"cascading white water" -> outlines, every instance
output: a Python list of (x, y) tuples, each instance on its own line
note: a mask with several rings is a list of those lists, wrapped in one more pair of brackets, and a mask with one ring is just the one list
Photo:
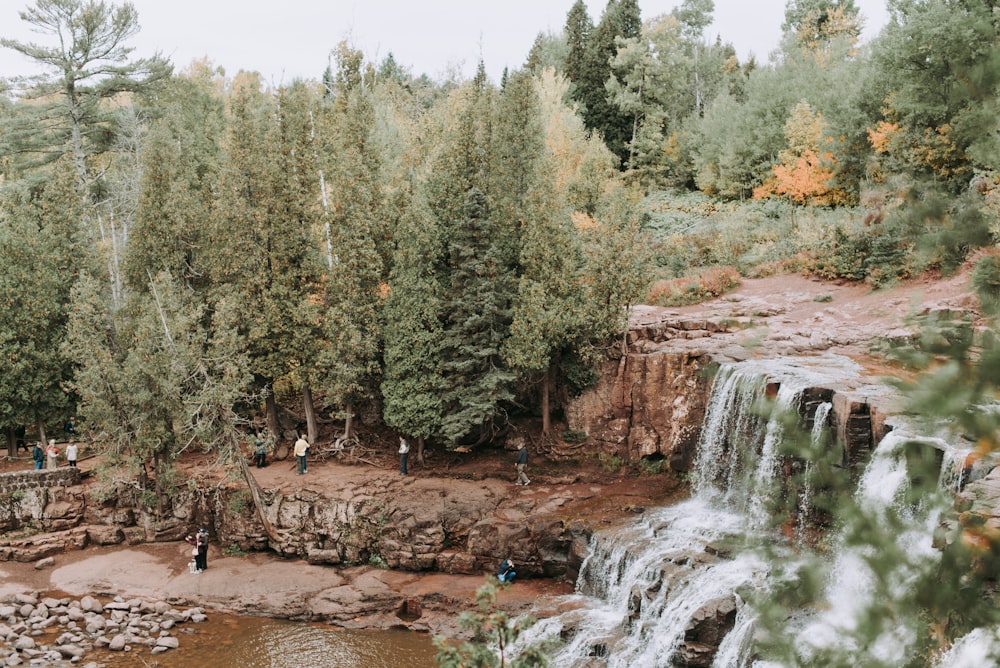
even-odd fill
[[(735, 615), (734, 626), (714, 654), (712, 668), (761, 668), (770, 664), (753, 659), (755, 611), (735, 593), (743, 588), (766, 589), (768, 574), (764, 560), (755, 555), (753, 545), (766, 537), (769, 542), (785, 540), (770, 533), (764, 497), (776, 490), (782, 428), (779, 419), (763, 420), (756, 408), (770, 380), (777, 383), (776, 405), (786, 408), (795, 405), (804, 387), (827, 386), (858, 368), (838, 367), (831, 379), (829, 365), (804, 367), (786, 360), (780, 364), (749, 362), (722, 367), (714, 380), (692, 473), (692, 498), (671, 507), (648, 511), (639, 521), (627, 526), (595, 533), (574, 594), (558, 603), (563, 613), (543, 619), (520, 638), (524, 644), (558, 637), (552, 663), (561, 667), (664, 668), (706, 656), (688, 656), (699, 618), (712, 614)], [(871, 571), (866, 568), (864, 548), (851, 548), (843, 540), (835, 541), (824, 604), (819, 610), (790, 619), (787, 631), (806, 661), (829, 644), (844, 642), (838, 633), (849, 632), (861, 616), (870, 598)], [(876, 515), (896, 503), (908, 483), (906, 464), (900, 456), (901, 445), (911, 439), (897, 429), (879, 444), (857, 488), (856, 501)], [(937, 558), (929, 537), (938, 517), (915, 513), (910, 527), (896, 536), (898, 545), (915, 562)], [(914, 639), (903, 628), (887, 631), (869, 648), (870, 656), (889, 663), (904, 658)], [(828, 402), (817, 405), (812, 438), (815, 446), (824, 437), (832, 407)], [(803, 488), (799, 506), (803, 513), (810, 507), (810, 490)], [(905, 573), (893, 586), (906, 587)], [(943, 441), (933, 446), (949, 452)]]
[[(563, 614), (541, 620), (522, 639), (525, 643), (558, 636), (562, 641), (552, 661), (561, 667), (603, 665), (609, 668), (672, 666), (696, 614), (717, 605), (732, 613), (737, 603), (736, 590), (761, 577), (765, 564), (745, 546), (748, 536), (764, 531), (768, 521), (762, 498), (772, 493), (778, 468), (782, 427), (776, 410), (772, 420), (762, 420), (755, 404), (763, 398), (768, 376), (758, 363), (724, 366), (715, 378), (702, 430), (693, 475), (693, 497), (674, 506), (647, 512), (642, 519), (629, 526), (595, 534), (577, 584), (578, 593), (562, 602)], [(777, 393), (777, 404), (782, 408), (791, 407), (808, 383), (802, 377), (783, 377)], [(734, 640), (733, 655), (739, 655), (741, 641)], [(720, 548), (731, 555), (723, 559), (714, 555)], [(752, 618), (742, 622), (748, 634)]]
[[(799, 495), (799, 510), (796, 528), (796, 534), (800, 541), (803, 539), (809, 519), (809, 514), (812, 509), (812, 485), (811, 481), (814, 465), (812, 461), (806, 461), (804, 474), (802, 478), (802, 485)], [(813, 451), (817, 451), (824, 441), (829, 427), (828, 423), (833, 406), (832, 402), (826, 401), (817, 406), (814, 416), (810, 438)]]

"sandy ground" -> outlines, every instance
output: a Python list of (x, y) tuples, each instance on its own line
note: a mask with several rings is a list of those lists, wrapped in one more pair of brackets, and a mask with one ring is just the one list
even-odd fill
[[(446, 594), (458, 609), (473, 609), (475, 592), (485, 581), (485, 577), (406, 573), (365, 567), (342, 569), (312, 565), (300, 560), (283, 560), (262, 552), (239, 557), (223, 556), (213, 548), (209, 554), (209, 567), (203, 574), (188, 573), (189, 547), (186, 543), (161, 543), (127, 547), (97, 547), (57, 555), (53, 567), (37, 570), (33, 564), (0, 562), (0, 601), (18, 592), (78, 596), (89, 595), (160, 600), (183, 606), (199, 605), (218, 612), (299, 618), (308, 617), (311, 611), (323, 612), (324, 601), (344, 595), (343, 587), (354, 582), (376, 590), (380, 587), (420, 600), (421, 596)], [(525, 611), (539, 598), (571, 592), (569, 584), (546, 580), (522, 580), (500, 592), (497, 604), (512, 611)], [(454, 631), (454, 611), (438, 611), (407, 625), (413, 629), (447, 634)], [(358, 621), (358, 626), (403, 626), (403, 621), (380, 617)]]

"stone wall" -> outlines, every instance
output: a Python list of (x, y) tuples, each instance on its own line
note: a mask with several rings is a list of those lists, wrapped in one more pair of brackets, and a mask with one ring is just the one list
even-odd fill
[(62, 467), (52, 470), (30, 470), (0, 473), (0, 496), (13, 494), (15, 491), (60, 486), (64, 487), (79, 484), (80, 478), (80, 470), (76, 467)]
[(20, 529), (27, 526), (48, 529), (69, 528), (57, 517), (60, 513), (57, 507), (50, 508), (51, 512), (45, 512), (52, 499), (58, 496), (58, 490), (78, 485), (80, 480), (80, 470), (75, 467), (63, 467), (52, 470), (31, 470), (11, 472), (0, 474), (0, 531), (5, 532)]

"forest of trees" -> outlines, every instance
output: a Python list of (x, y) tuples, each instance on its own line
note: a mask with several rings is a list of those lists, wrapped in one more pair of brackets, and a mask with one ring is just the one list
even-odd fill
[[(318, 437), (318, 415), (342, 420), (349, 435), (354, 415), (377, 413), (385, 425), (414, 438), (451, 447), (487, 442), (515, 411), (539, 416), (547, 433), (564, 398), (593, 382), (596, 363), (621, 339), (630, 306), (642, 300), (651, 276), (642, 197), (661, 188), (697, 191), (725, 200), (778, 199), (796, 206), (855, 207), (867, 197), (902, 203), (919, 183), (925, 207), (934, 202), (928, 193), (978, 198), (974, 216), (946, 206), (922, 217), (912, 235), (932, 235), (954, 252), (989, 240), (999, 208), (1000, 136), (997, 131), (1000, 11), (991, 0), (889, 0), (890, 23), (871, 45), (859, 46), (860, 20), (853, 0), (788, 0), (782, 46), (767, 63), (739, 62), (732, 46), (704, 35), (715, 8), (712, 0), (686, 0), (668, 15), (643, 19), (636, 0), (610, 0), (595, 24), (581, 0), (570, 6), (561, 34), (540, 33), (522, 68), (491, 83), (482, 64), (472, 81), (433, 81), (388, 57), (373, 63), (346, 41), (332, 47), (330, 66), (315, 79), (270, 88), (252, 71), (231, 75), (206, 60), (177, 69), (159, 55), (134, 58), (129, 42), (141, 25), (133, 6), (85, 0), (37, 0), (20, 14), (42, 36), (39, 42), (0, 41), (46, 68), (43, 75), (5, 80), (0, 95), (0, 427), (44, 430), (77, 412), (115, 465), (169, 482), (173, 458), (193, 446), (236, 457), (243, 432), (254, 422), (279, 436), (278, 405), (300, 405), (310, 440)], [(904, 224), (878, 215), (871, 227)]]

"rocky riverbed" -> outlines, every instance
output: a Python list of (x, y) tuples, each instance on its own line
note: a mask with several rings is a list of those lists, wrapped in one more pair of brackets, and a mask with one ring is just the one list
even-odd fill
[[(104, 603), (92, 596), (58, 598), (18, 592), (7, 597), (0, 605), (0, 655), (4, 666), (39, 665), (54, 666), (73, 665), (83, 662), (94, 649), (103, 649), (113, 652), (134, 652), (151, 657), (179, 647), (184, 625), (206, 622), (208, 618), (201, 607), (179, 609), (163, 601), (152, 601), (135, 598), (127, 600), (120, 596)], [(82, 665), (93, 668), (101, 665), (93, 661)]]

